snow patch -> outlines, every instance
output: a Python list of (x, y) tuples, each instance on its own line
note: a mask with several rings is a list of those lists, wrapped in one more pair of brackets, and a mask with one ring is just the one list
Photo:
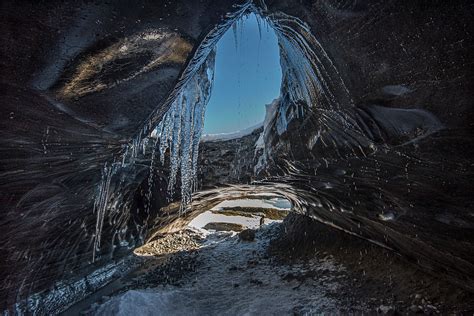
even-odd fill
[(227, 200), (222, 202), (213, 208), (212, 210), (222, 210), (223, 208), (240, 207), (265, 208), (268, 208), (282, 210), (291, 210), (291, 204), (288, 200), (283, 198), (276, 197), (269, 199), (243, 199)]
[(201, 141), (203, 142), (214, 141), (223, 141), (241, 138), (243, 137), (251, 134), (256, 130), (262, 127), (263, 126), (263, 122), (256, 125), (247, 128), (242, 130), (229, 133), (207, 134), (206, 134), (201, 137)]

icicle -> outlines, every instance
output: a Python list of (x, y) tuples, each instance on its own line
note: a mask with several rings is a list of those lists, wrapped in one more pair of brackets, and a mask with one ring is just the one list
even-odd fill
[(159, 141), (160, 157), (161, 162), (164, 163), (164, 158), (168, 148), (170, 152), (170, 172), (168, 186), (169, 193), (173, 195), (177, 176), (180, 170), (182, 207), (185, 207), (191, 200), (191, 195), (196, 186), (198, 152), (201, 135), (204, 122), (204, 112), (210, 96), (214, 77), (215, 51), (212, 51), (200, 68), (182, 89), (157, 127), (160, 131)]
[(256, 20), (259, 34), (259, 39), (261, 42), (262, 38), (262, 25), (261, 27), (262, 19), (257, 15), (255, 16)]
[(151, 157), (149, 170), (148, 181), (148, 191), (146, 194), (146, 203), (145, 210), (148, 215), (149, 213), (151, 202), (152, 190), (155, 164), (156, 150), (159, 139), (157, 138), (153, 144)]
[(232, 29), (234, 38), (234, 43), (236, 51), (238, 51), (238, 31), (237, 27), (238, 29), (237, 23), (235, 23), (232, 25)]
[(101, 182), (99, 186), (99, 190), (95, 200), (94, 211), (97, 215), (95, 231), (93, 253), (93, 261), (95, 261), (96, 255), (96, 251), (100, 251), (101, 236), (105, 215), (107, 208), (107, 204), (109, 197), (109, 191), (112, 177), (114, 173), (114, 168), (106, 163), (102, 171), (102, 177)]
[(281, 48), (281, 59), (282, 67), (285, 71), (287, 78), (285, 82), (289, 83), (288, 90), (290, 97), (293, 101), (303, 100), (310, 106), (317, 104), (324, 107), (320, 102), (326, 102), (332, 109), (341, 107), (333, 92), (336, 86), (339, 90), (339, 97), (344, 96), (347, 100), (347, 105), (353, 104), (350, 94), (343, 80), (331, 59), (317, 39), (313, 36), (311, 31), (307, 25), (297, 18), (281, 13), (274, 14), (267, 20), (275, 30), (279, 40), (279, 44)]

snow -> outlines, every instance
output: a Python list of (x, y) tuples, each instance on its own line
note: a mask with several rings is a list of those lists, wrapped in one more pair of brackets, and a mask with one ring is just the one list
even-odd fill
[(269, 199), (243, 199), (227, 200), (219, 204), (212, 209), (215, 210), (222, 210), (223, 208), (238, 207), (242, 207), (265, 208), (269, 208), (283, 210), (291, 210), (291, 203), (287, 200), (283, 198), (276, 197)]
[[(214, 222), (239, 224), (244, 226), (247, 228), (255, 229), (260, 227), (260, 216), (256, 215), (249, 217), (233, 215), (231, 216), (217, 213), (216, 211), (220, 211), (225, 208), (240, 207), (246, 207), (285, 210), (291, 210), (291, 203), (287, 200), (279, 197), (275, 197), (270, 199), (243, 199), (229, 200), (222, 202), (210, 210), (203, 213), (192, 220), (188, 225), (195, 228), (202, 229), (206, 224)], [(276, 222), (281, 222), (281, 220), (273, 220), (265, 218), (265, 224), (268, 224)]]
[[(246, 216), (232, 216), (221, 214), (214, 213), (210, 211), (206, 211), (198, 216), (189, 223), (189, 227), (190, 226), (194, 228), (202, 229), (206, 224), (215, 222), (224, 223), (228, 223), (239, 224), (251, 229), (255, 229), (260, 227), (260, 216), (244, 217)], [(277, 221), (265, 218), (265, 223), (267, 224), (279, 221)]]
[(222, 141), (236, 139), (249, 135), (257, 129), (262, 127), (263, 126), (263, 122), (256, 125), (247, 128), (242, 130), (229, 133), (207, 134), (206, 134), (201, 137), (201, 141), (205, 142), (210, 141)]
[(285, 315), (336, 312), (342, 304), (329, 294), (337, 293), (340, 285), (335, 277), (330, 274), (306, 279), (302, 282), (295, 279), (284, 279), (288, 275), (303, 275), (309, 271), (339, 271), (344, 270), (329, 259), (319, 260), (314, 259), (304, 263), (297, 263), (292, 265), (278, 264), (264, 255), (270, 239), (277, 234), (278, 224), (272, 224), (258, 230), (255, 242), (242, 242), (233, 233), (216, 233), (207, 235), (207, 241), (199, 252), (198, 261), (202, 262), (197, 271), (184, 276), (182, 286), (160, 285), (152, 289), (130, 290), (121, 295), (114, 297), (97, 308), (95, 315), (226, 315)]

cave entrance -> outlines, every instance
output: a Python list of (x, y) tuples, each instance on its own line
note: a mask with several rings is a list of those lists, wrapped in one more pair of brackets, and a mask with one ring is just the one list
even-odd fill
[(269, 26), (265, 20), (255, 13), (251, 12), (242, 16), (224, 34), (217, 43), (216, 48), (214, 82), (212, 92), (206, 108), (203, 135), (204, 141), (218, 138), (222, 139), (239, 136), (261, 127), (265, 114), (265, 106), (279, 96), (282, 76), (280, 62), (280, 57), (277, 37), (274, 30)]

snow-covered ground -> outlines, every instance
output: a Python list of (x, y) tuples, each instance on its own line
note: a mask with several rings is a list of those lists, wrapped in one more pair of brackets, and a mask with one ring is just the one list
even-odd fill
[[(122, 294), (114, 297), (96, 308), (94, 314), (99, 315), (283, 315), (324, 313), (338, 310), (338, 302), (332, 294), (337, 292), (340, 285), (336, 276), (343, 268), (335, 264), (329, 258), (309, 260), (303, 263), (287, 264), (277, 263), (274, 258), (269, 256), (266, 251), (270, 241), (278, 235), (281, 221), (266, 220), (264, 225), (260, 227), (260, 216), (256, 215), (251, 217), (223, 215), (215, 212), (227, 208), (237, 207), (270, 208), (285, 210), (291, 209), (291, 202), (276, 196), (254, 199), (245, 199), (225, 201), (195, 218), (189, 225), (190, 229), (200, 233), (205, 239), (197, 255), (198, 269), (194, 272), (186, 273), (178, 286), (158, 284), (154, 288), (129, 290)], [(204, 229), (205, 224), (212, 222), (220, 222), (241, 224), (249, 228), (257, 228), (255, 241), (250, 242), (241, 241), (236, 232), (219, 232)]]
[[(240, 207), (249, 207), (256, 208), (273, 209), (289, 211), (291, 208), (291, 204), (288, 200), (278, 197), (273, 197), (269, 199), (240, 199), (224, 201), (213, 208), (209, 211), (204, 212), (192, 220), (189, 224), (190, 227), (202, 229), (207, 224), (212, 222), (240, 224), (248, 228), (254, 229), (260, 227), (260, 216), (256, 215), (249, 217), (233, 215), (233, 216), (215, 213), (225, 208)], [(263, 223), (268, 224), (275, 222), (282, 222), (265, 218)]]
[[(254, 242), (241, 242), (235, 233), (208, 233), (206, 241), (198, 256), (200, 265), (197, 271), (185, 276), (181, 286), (162, 285), (149, 289), (130, 290), (107, 301), (96, 309), (95, 315), (284, 315), (321, 313), (338, 310), (338, 301), (328, 296), (337, 292), (339, 287), (337, 279), (330, 273), (342, 269), (329, 260), (316, 260), (304, 263), (291, 265), (277, 264), (273, 259), (266, 256), (266, 249), (270, 240), (275, 236), (279, 223), (275, 223), (259, 228)], [(303, 275), (311, 271), (320, 272), (320, 277), (310, 277), (303, 280), (292, 276)]]

